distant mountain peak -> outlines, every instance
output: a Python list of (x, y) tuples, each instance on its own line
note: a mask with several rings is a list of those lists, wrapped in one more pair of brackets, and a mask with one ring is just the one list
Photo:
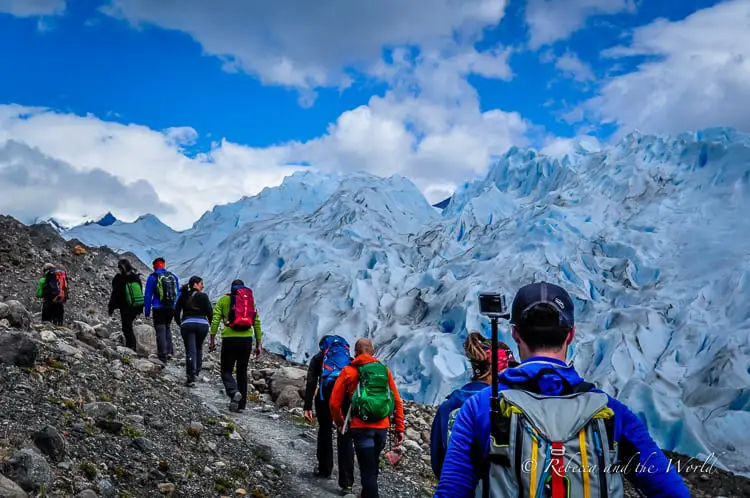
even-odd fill
[(95, 224), (106, 227), (112, 225), (119, 220), (110, 212), (107, 212), (106, 214), (97, 221), (96, 220)]

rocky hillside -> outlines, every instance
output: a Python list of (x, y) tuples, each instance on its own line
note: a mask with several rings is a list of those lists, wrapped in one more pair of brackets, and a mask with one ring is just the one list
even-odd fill
[(0, 215), (0, 301), (17, 300), (32, 312), (41, 312), (41, 302), (35, 297), (37, 282), (41, 278), (43, 265), (48, 262), (57, 265), (68, 273), (71, 300), (66, 304), (66, 322), (76, 320), (105, 321), (112, 277), (117, 270), (117, 261), (123, 256), (128, 258), (144, 277), (151, 271), (131, 253), (119, 255), (107, 248), (94, 248), (83, 245), (76, 240), (66, 241), (48, 224), (27, 226), (10, 217)]

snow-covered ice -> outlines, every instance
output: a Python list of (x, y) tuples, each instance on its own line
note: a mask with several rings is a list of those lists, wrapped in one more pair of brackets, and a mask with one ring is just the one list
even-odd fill
[[(443, 212), (431, 207), (412, 183), (401, 177), (379, 178), (364, 174), (294, 173), (279, 187), (208, 212), (190, 229), (179, 234), (163, 229), (149, 219), (103, 227), (86, 225), (65, 233), (66, 237), (132, 251), (147, 260), (162, 253), (183, 279), (194, 273), (203, 276), (213, 299), (225, 292), (233, 278), (242, 278), (256, 290), (267, 346), (302, 362), (314, 354), (320, 336), (335, 332), (352, 340), (371, 336), (394, 373), (405, 397), (435, 403), (470, 376), (461, 345), (469, 329), (489, 333), (489, 322), (478, 314), (476, 295), (482, 291), (502, 291), (510, 298), (521, 284), (543, 279), (563, 285), (576, 300), (577, 335), (571, 358), (582, 375), (626, 403), (645, 420), (661, 447), (701, 457), (713, 452), (724, 467), (750, 476), (750, 341), (750, 138), (729, 129), (713, 129), (671, 137), (628, 134), (618, 144), (597, 150), (581, 147), (561, 160), (514, 148), (491, 167), (486, 177), (460, 186)], [(515, 348), (506, 325), (500, 337)]]

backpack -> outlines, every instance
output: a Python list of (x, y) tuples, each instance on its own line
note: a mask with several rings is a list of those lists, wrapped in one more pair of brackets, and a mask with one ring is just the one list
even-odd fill
[(44, 293), (46, 297), (51, 298), (53, 302), (60, 303), (65, 303), (68, 299), (68, 285), (66, 272), (59, 270), (49, 270), (45, 275), (45, 282)]
[(132, 281), (128, 282), (126, 280), (125, 285), (125, 299), (128, 306), (133, 307), (142, 307), (144, 304), (144, 297), (141, 286), (140, 282), (136, 281)]
[(230, 297), (230, 310), (228, 319), (226, 324), (232, 329), (236, 331), (245, 331), (250, 330), (253, 326), (255, 321), (256, 313), (253, 294), (252, 290), (246, 287), (238, 287), (231, 290)]
[(376, 422), (388, 417), (393, 413), (395, 406), (395, 400), (389, 384), (388, 368), (380, 362), (372, 362), (358, 367), (359, 379), (356, 390), (353, 395), (351, 404), (353, 414), (365, 422)]
[[(491, 439), (488, 460), (490, 466), (482, 484), (489, 489), (488, 497), (513, 496), (543, 496), (555, 498), (594, 497), (622, 497), (624, 492), (621, 473), (614, 470), (617, 463), (617, 444), (614, 440), (614, 413), (608, 406), (608, 397), (605, 393), (589, 391), (595, 386), (584, 382), (574, 388), (570, 387), (560, 396), (545, 396), (528, 389), (528, 385), (514, 386), (500, 393), (496, 402), (497, 410), (491, 411)], [(537, 377), (554, 369), (543, 369), (531, 381), (535, 382)]]
[(320, 399), (324, 400), (323, 391), (329, 392), (340, 374), (341, 370), (351, 362), (350, 351), (350, 347), (347, 341), (341, 337), (334, 335), (326, 338), (321, 342), (320, 349), (323, 354), (321, 374), (320, 377)]
[(446, 436), (444, 439), (444, 448), (446, 450), (452, 434), (452, 429), (459, 411), (463, 405), (471, 396), (475, 395), (479, 391), (472, 391), (461, 389), (459, 389), (446, 398), (450, 398), (456, 395), (460, 400), (460, 405), (449, 412), (447, 424)]
[(161, 306), (166, 307), (174, 307), (177, 297), (177, 281), (175, 276), (170, 272), (166, 271), (161, 273), (155, 274), (156, 278), (156, 293), (159, 298)]

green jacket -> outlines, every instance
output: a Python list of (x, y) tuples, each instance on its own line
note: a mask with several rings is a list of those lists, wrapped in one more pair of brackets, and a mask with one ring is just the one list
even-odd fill
[[(231, 304), (231, 299), (229, 295), (223, 295), (217, 302), (214, 308), (210, 335), (217, 335), (220, 324), (225, 324), (229, 316)], [(250, 337), (254, 334), (257, 341), (260, 342), (262, 337), (261, 321), (256, 308), (256, 314), (254, 324), (251, 330), (243, 331), (236, 331), (229, 327), (224, 325), (221, 336), (222, 338), (233, 337)]]

